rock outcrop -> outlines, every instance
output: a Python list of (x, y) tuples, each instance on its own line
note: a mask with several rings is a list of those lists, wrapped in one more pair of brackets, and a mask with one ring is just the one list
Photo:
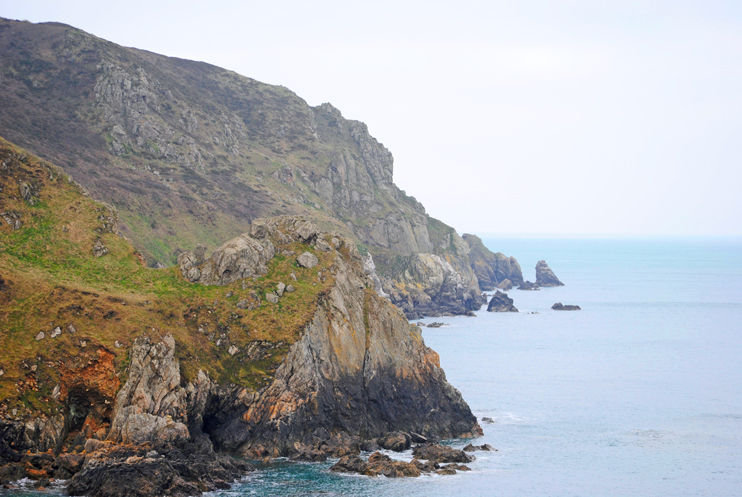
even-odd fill
[(554, 304), (551, 308), (554, 310), (569, 311), (581, 310), (580, 306), (576, 305), (565, 305), (560, 302)]
[(510, 282), (510, 286), (519, 284), (523, 282), (522, 272), (520, 266), (514, 257), (508, 257), (499, 252), (495, 253), (491, 252), (483, 243), (481, 239), (475, 235), (469, 234), (464, 234), (462, 238), (465, 240), (469, 247), (470, 251), (469, 257), (472, 268), (478, 280), (479, 286), (482, 291), (490, 291), (498, 288), (507, 290), (507, 288), (500, 285), (507, 280)]
[(488, 312), (518, 312), (518, 309), (514, 305), (514, 300), (505, 293), (498, 291), (492, 296), (487, 309)]
[(537, 263), (536, 268), (536, 284), (541, 287), (549, 287), (564, 286), (564, 284), (559, 280), (551, 269), (545, 261), (543, 259)]
[(480, 291), (475, 278), (471, 277), (467, 279), (446, 260), (435, 254), (415, 254), (410, 256), (403, 272), (397, 281), (387, 280), (384, 290), (389, 294), (392, 302), (403, 310), (409, 319), (418, 319), (424, 316), (471, 315), (473, 310), (478, 310), (487, 300)]

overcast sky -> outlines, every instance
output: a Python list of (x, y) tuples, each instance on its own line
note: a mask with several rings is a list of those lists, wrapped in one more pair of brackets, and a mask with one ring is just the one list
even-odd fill
[(128, 1), (124, 2), (0, 0), (0, 16), (37, 22), (59, 20), (114, 42), (168, 55), (209, 62), (265, 82), (287, 86), (312, 105), (331, 101), (346, 117), (366, 122), (372, 134), (395, 154), (395, 183), (422, 202), (431, 214), (465, 232), (503, 234), (742, 235), (742, 1), (460, 1), (452, 2), (352, 1)]

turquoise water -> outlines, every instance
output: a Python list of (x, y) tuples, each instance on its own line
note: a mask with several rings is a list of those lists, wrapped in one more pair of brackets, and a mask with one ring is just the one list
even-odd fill
[[(566, 286), (533, 292), (510, 291), (520, 314), (478, 312), (475, 318), (434, 318), (450, 326), (423, 330), (426, 343), (438, 352), (450, 382), (460, 390), (476, 415), (495, 418), (496, 424), (482, 424), (486, 435), (476, 442), (493, 444), (499, 452), (478, 454), (471, 473), (397, 480), (330, 474), (327, 464), (280, 463), (261, 470), (221, 496), (325, 496), (346, 495), (369, 496), (742, 496), (742, 240), (639, 240), (517, 239), (484, 240), (488, 247), (517, 257), (527, 279), (533, 280), (536, 261), (545, 259)], [(556, 302), (581, 305), (582, 312), (559, 312), (549, 309)], [(461, 447), (465, 441), (451, 441)]]

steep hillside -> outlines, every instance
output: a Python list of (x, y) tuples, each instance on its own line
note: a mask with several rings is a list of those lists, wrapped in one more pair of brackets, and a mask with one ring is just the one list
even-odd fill
[[(253, 218), (271, 215), (302, 214), (325, 229), (338, 230), (374, 256), (377, 269), (408, 314), (467, 313), (483, 303), (468, 257), (468, 248), (452, 228), (426, 215), (424, 207), (393, 184), (393, 157), (387, 149), (370, 135), (364, 123), (346, 119), (330, 103), (312, 107), (285, 87), (267, 85), (208, 64), (173, 58), (110, 43), (69, 26), (55, 23), (35, 24), (0, 19), (0, 135), (61, 166), (96, 197), (118, 209), (121, 233), (129, 237), (150, 266), (171, 266), (179, 254), (201, 242), (209, 249), (247, 230)], [(413, 254), (429, 254), (447, 262), (458, 274), (456, 291), (439, 293), (423, 280), (409, 281), (420, 261)], [(429, 301), (409, 291), (414, 287), (426, 293)]]
[(71, 478), (69, 490), (73, 495), (129, 495), (135, 487), (150, 495), (191, 495), (221, 487), (250, 467), (218, 454), (229, 453), (251, 457), (284, 456), (311, 458), (358, 453), (362, 444), (399, 430), (434, 439), (476, 435), (481, 431), (460, 393), (447, 383), (436, 353), (425, 346), (419, 328), (408, 323), (401, 311), (375, 292), (355, 243), (338, 232), (324, 231), (303, 217), (287, 216), (254, 220), (247, 232), (223, 244), (207, 259), (202, 249), (181, 254), (179, 267), (149, 269), (141, 256), (119, 232), (116, 210), (95, 201), (62, 170), (0, 139), (0, 402), (0, 481), (21, 478)]

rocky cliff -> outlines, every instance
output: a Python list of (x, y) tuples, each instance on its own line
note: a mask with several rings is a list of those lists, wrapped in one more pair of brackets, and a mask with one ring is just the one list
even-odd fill
[(249, 230), (207, 255), (202, 249), (181, 253), (179, 267), (153, 270), (142, 265), (142, 258), (116, 230), (116, 211), (97, 203), (59, 169), (0, 140), (0, 212), (11, 220), (0, 224), (0, 329), (0, 438), (0, 477), (3, 481), (28, 476), (43, 484), (45, 478), (68, 478), (71, 495), (187, 495), (223, 487), (251, 467), (242, 461), (225, 456), (318, 458), (358, 453), (361, 446), (391, 432), (402, 431), (431, 439), (478, 435), (480, 428), (458, 391), (447, 382), (436, 353), (425, 346), (419, 328), (408, 323), (401, 310), (379, 295), (354, 241), (339, 232), (323, 230), (304, 217), (288, 216), (253, 220)]
[[(428, 216), (423, 206), (393, 183), (393, 154), (373, 137), (364, 123), (344, 118), (339, 110), (327, 103), (313, 108), (287, 88), (265, 84), (208, 64), (178, 59), (116, 45), (59, 22), (36, 24), (0, 19), (0, 127), (1, 135), (62, 167), (94, 196), (118, 209), (121, 233), (129, 238), (151, 267), (171, 266), (183, 250), (201, 243), (208, 250), (249, 230), (252, 221), (265, 215), (300, 214), (328, 229), (338, 231), (373, 255), (379, 276), (390, 279), (407, 308), (416, 301), (403, 274), (413, 254), (433, 254), (448, 262), (467, 285), (473, 276), (454, 229)], [(432, 299), (414, 313), (466, 313), (473, 305), (463, 299), (467, 292), (449, 292), (438, 297), (436, 288), (422, 288)]]
[(485, 247), (481, 239), (475, 235), (469, 234), (464, 234), (463, 239), (468, 245), (470, 251), (469, 256), (471, 267), (478, 280), (479, 286), (482, 291), (490, 291), (496, 288), (508, 289), (507, 285), (501, 286), (507, 279), (510, 287), (523, 283), (523, 276), (520, 266), (515, 258), (506, 256), (502, 253), (493, 253)]

